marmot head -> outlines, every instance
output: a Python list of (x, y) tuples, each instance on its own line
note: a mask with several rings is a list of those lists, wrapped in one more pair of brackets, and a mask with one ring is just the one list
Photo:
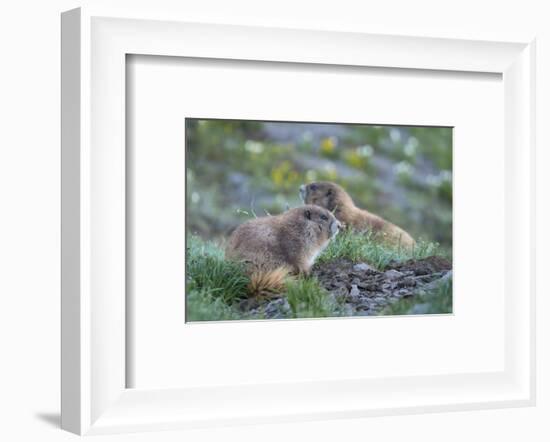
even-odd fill
[(335, 212), (338, 208), (342, 208), (345, 206), (354, 206), (353, 202), (350, 197), (343, 188), (336, 184), (331, 182), (314, 182), (309, 184), (300, 186), (300, 195), (305, 204), (311, 204), (323, 207), (331, 212)]
[(313, 232), (318, 233), (318, 238), (320, 243), (327, 241), (334, 237), (339, 231), (341, 227), (341, 223), (337, 220), (333, 214), (324, 208), (314, 205), (306, 205), (301, 207), (295, 208), (288, 211), (287, 214), (298, 217), (306, 222), (309, 228), (313, 229)]

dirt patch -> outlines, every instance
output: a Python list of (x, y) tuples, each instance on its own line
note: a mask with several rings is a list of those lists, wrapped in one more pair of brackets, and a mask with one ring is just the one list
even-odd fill
[(450, 261), (442, 257), (437, 256), (433, 256), (420, 260), (413, 260), (413, 259), (399, 263), (389, 264), (388, 269), (393, 269), (404, 272), (405, 271), (412, 271), (416, 275), (425, 275), (453, 269)]
[[(452, 277), (452, 263), (446, 259), (434, 256), (419, 260), (412, 260), (390, 263), (384, 271), (378, 270), (366, 263), (355, 263), (343, 259), (321, 264), (316, 264), (311, 273), (328, 292), (334, 303), (338, 316), (360, 316), (377, 315), (387, 306), (403, 298), (409, 298), (420, 292), (426, 292), (436, 287), (445, 280)], [(288, 318), (291, 314), (291, 309), (283, 292), (276, 299), (265, 299), (253, 298), (242, 301), (239, 306), (241, 311), (253, 314), (260, 312), (267, 318)], [(421, 313), (420, 309), (414, 313)]]
[(340, 260), (316, 265), (313, 270), (313, 274), (337, 302), (344, 305), (349, 315), (375, 315), (388, 305), (404, 297), (409, 297), (422, 290), (426, 291), (436, 286), (442, 278), (451, 278), (452, 262), (440, 257), (430, 257), (420, 260), (411, 260), (400, 263), (392, 263), (383, 271), (379, 271), (365, 263), (356, 264), (347, 260)]

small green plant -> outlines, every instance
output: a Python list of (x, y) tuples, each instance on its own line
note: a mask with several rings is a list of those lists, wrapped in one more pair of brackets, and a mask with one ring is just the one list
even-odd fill
[(286, 295), (292, 314), (293, 318), (316, 317), (339, 316), (335, 310), (337, 306), (331, 299), (327, 291), (321, 287), (318, 281), (314, 278), (300, 278), (287, 281), (287, 290)]
[(187, 284), (187, 290), (193, 291), (194, 290), (206, 292), (212, 297), (221, 299), (225, 304), (230, 304), (247, 297), (247, 287), (249, 283), (249, 279), (242, 264), (235, 262), (225, 260), (223, 256), (223, 249), (210, 242), (204, 242), (194, 236), (190, 236), (187, 251), (186, 278)]
[(222, 298), (214, 296), (210, 290), (190, 290), (187, 295), (186, 303), (187, 307), (187, 321), (209, 321), (230, 320), (241, 319), (242, 316), (239, 311), (225, 303)]
[(337, 259), (347, 259), (353, 262), (366, 262), (382, 271), (391, 261), (403, 261), (409, 259), (420, 259), (438, 254), (438, 244), (421, 241), (420, 240), (412, 251), (401, 247), (388, 245), (377, 239), (375, 235), (371, 233), (361, 233), (355, 232), (351, 229), (347, 229), (339, 234), (329, 245), (317, 261), (323, 263), (333, 261)]

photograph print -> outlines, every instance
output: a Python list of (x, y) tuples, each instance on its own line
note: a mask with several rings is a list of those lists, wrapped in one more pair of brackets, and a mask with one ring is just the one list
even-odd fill
[(440, 127), (209, 119), (185, 118), (186, 185), (186, 321), (272, 320), (281, 319), (446, 314), (452, 314), (452, 127)]

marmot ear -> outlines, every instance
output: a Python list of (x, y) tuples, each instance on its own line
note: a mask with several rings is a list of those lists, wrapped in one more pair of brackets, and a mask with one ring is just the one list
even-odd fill
[(311, 212), (310, 210), (306, 210), (304, 215), (305, 215), (306, 218), (310, 220), (311, 218)]

